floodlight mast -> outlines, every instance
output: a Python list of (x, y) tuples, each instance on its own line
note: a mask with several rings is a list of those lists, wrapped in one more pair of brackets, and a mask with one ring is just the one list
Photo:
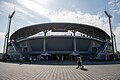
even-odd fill
[(116, 36), (117, 35), (113, 34), (114, 38), (114, 42), (115, 48), (115, 52), (117, 52), (117, 48), (116, 41)]
[(113, 17), (106, 12), (108, 11), (104, 11), (107, 16), (109, 20), (109, 24), (111, 36), (112, 45), (113, 57), (114, 59), (114, 49), (113, 38), (113, 34), (112, 36), (113, 32), (112, 34), (111, 22), (110, 18), (111, 18)]
[(12, 18), (15, 13), (15, 9), (12, 14), (8, 16), (9, 20), (9, 22), (8, 31), (6, 36), (7, 40), (6, 47), (5, 58), (7, 59), (8, 47), (9, 38), (10, 30), (11, 22)]

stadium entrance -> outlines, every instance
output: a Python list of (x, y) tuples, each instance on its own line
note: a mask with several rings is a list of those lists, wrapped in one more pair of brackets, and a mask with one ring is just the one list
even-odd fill
[(71, 59), (69, 54), (51, 54), (50, 56), (50, 60), (57, 60), (59, 58), (61, 60), (70, 60)]

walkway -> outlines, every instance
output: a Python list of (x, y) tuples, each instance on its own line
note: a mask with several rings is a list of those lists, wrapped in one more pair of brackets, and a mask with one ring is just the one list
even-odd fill
[(0, 80), (120, 80), (120, 64), (101, 65), (85, 65), (85, 68), (88, 70), (86, 71), (87, 70), (76, 69), (76, 65), (43, 65), (27, 64), (23, 64), (21, 65), (13, 63), (6, 63), (0, 62)]

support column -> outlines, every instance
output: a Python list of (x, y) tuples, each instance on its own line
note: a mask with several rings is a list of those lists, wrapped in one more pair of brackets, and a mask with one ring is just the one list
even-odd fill
[(114, 38), (113, 36), (114, 40), (115, 48), (115, 52), (117, 52), (117, 50), (116, 39), (115, 35), (113, 33)]
[(44, 37), (43, 46), (43, 50), (45, 53), (46, 49), (46, 39)]
[(76, 40), (75, 35), (76, 31), (74, 30), (70, 30), (73, 32), (74, 40), (74, 53), (76, 50)]
[(73, 48), (74, 46), (73, 50), (74, 49), (72, 53), (70, 54), (71, 56), (71, 61), (74, 57), (77, 58), (77, 55), (80, 55), (76, 53), (77, 49), (76, 51), (76, 39), (75, 35), (76, 31), (75, 30), (71, 30), (73, 33), (74, 40), (73, 41)]
[(74, 36), (74, 51), (76, 51), (76, 38)]
[(45, 30), (44, 32), (44, 36), (43, 45), (43, 52), (46, 52), (46, 35), (48, 31), (49, 30)]

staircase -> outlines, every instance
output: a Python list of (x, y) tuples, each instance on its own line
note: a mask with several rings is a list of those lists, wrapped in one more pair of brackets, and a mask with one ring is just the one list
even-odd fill
[(104, 51), (108, 45), (109, 41), (105, 42), (102, 42), (100, 46), (98, 47), (94, 47), (97, 49), (93, 50), (92, 55), (93, 60), (96, 56), (97, 58), (97, 55)]
[(17, 43), (12, 41), (11, 43), (15, 53), (20, 53), (20, 47)]

